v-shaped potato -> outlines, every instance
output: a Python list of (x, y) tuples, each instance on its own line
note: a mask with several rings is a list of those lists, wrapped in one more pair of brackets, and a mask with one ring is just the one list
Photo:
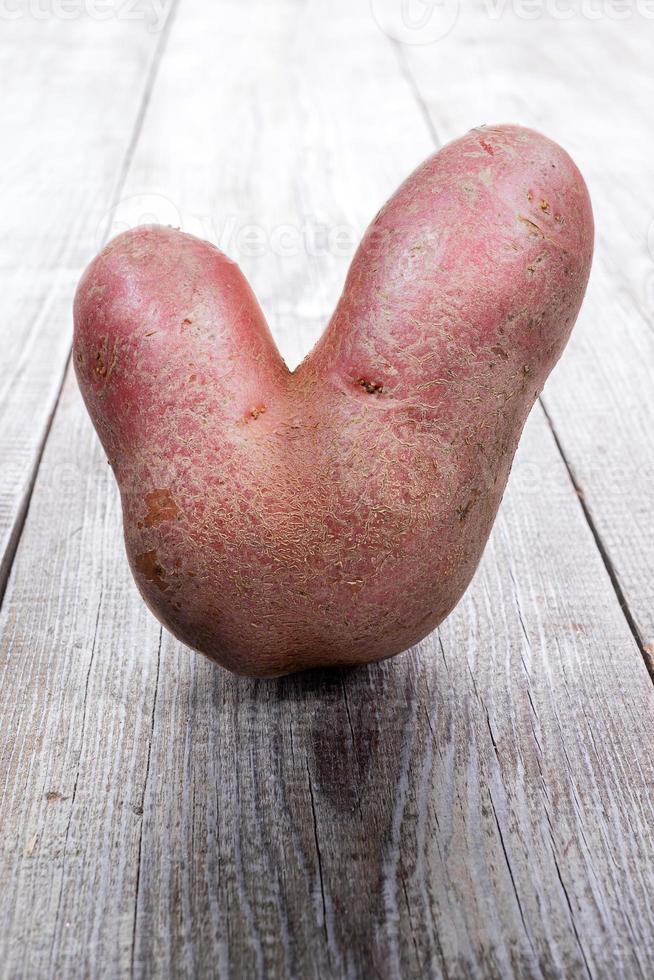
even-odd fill
[(294, 373), (284, 365), (253, 293), (237, 266), (210, 244), (166, 227), (142, 227), (114, 239), (92, 263), (80, 283), (75, 304), (74, 364), (86, 405), (114, 470), (122, 498), (127, 553), (136, 582), (149, 607), (176, 636), (235, 672), (269, 677), (319, 665), (363, 663), (399, 654), (435, 628), (457, 603), (474, 573), (496, 514), (524, 422), (573, 327), (587, 284), (593, 249), (593, 218), (585, 183), (569, 156), (556, 144), (529, 129), (505, 126), (478, 128), (434, 155), (413, 173), (374, 219), (354, 257), (339, 304), (321, 340)]

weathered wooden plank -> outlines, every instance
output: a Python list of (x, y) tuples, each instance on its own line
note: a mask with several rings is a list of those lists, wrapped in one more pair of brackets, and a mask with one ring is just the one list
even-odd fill
[[(654, 100), (654, 77), (649, 67), (654, 39), (654, 15), (644, 4), (596, 5), (588, 16), (557, 17), (554, 5), (490, 4), (486, 0), (462, 6), (457, 24), (440, 44), (404, 46), (400, 56), (441, 139), (455, 138), (462, 128), (509, 118), (542, 130), (568, 147), (587, 178), (595, 210), (597, 230), (596, 260), (587, 298), (567, 353), (545, 390), (544, 401), (562, 449), (628, 609), (643, 652), (654, 668), (654, 490), (654, 387), (651, 380), (654, 363), (654, 208), (650, 202), (650, 175), (643, 163), (654, 155), (654, 137), (648, 115)], [(537, 16), (519, 16), (528, 6)]]
[[(142, 803), (156, 676), (160, 628), (134, 600), (125, 563), (116, 564), (113, 548), (121, 517), (109, 469), (72, 384), (65, 387), (37, 481), (35, 506), (31, 508), (0, 618), (0, 707), (5, 729), (0, 755), (2, 854), (0, 865), (0, 975), (7, 978), (124, 976), (131, 956)], [(52, 500), (52, 508), (38, 502)]]
[(111, 205), (119, 186), (132, 135), (146, 94), (169, 2), (149, 10), (132, 8), (128, 18), (124, 8), (102, 9), (103, 20), (93, 16), (94, 6), (61, 8), (24, 4), (9, 5), (3, 13), (0, 35), (0, 77), (3, 83), (0, 105), (0, 130), (3, 134), (3, 178), (1, 190), (0, 263), (3, 280), (0, 325), (0, 594), (1, 597), (23, 522), (43, 444), (62, 382), (71, 339), (71, 302), (77, 280), (90, 254), (101, 244)]
[[(114, 491), (91, 427), (82, 414), (75, 388), (70, 383), (61, 402), (55, 436), (38, 486), (54, 507), (35, 507), (1, 621), (0, 698), (6, 734), (0, 751), (2, 795), (0, 885), (0, 975), (8, 977), (119, 975), (131, 955), (144, 770), (149, 742), (156, 661), (139, 662), (133, 651), (158, 643), (159, 627), (137, 609), (128, 621), (134, 638), (126, 645), (116, 581), (129, 596), (126, 569), (112, 569), (106, 534), (114, 535), (119, 516)], [(21, 123), (21, 139), (7, 139), (3, 148), (5, 179), (0, 254), (3, 272), (0, 414), (0, 594), (4, 589), (68, 356), (73, 291), (84, 264), (102, 241), (164, 38), (133, 8), (129, 19), (60, 18), (40, 7), (38, 18), (22, 7), (20, 17), (3, 24), (0, 46), (0, 75), (4, 80), (0, 125), (9, 134)], [(96, 672), (90, 671), (98, 648), (107, 653)], [(161, 30), (168, 15), (168, 3), (158, 6)], [(100, 609), (109, 602), (111, 614), (100, 624)], [(92, 814), (108, 816), (104, 826), (93, 822)]]
[[(0, 803), (4, 848), (0, 894), (0, 920), (7, 923), (1, 960), (6, 976), (127, 975), (196, 976), (640, 976), (654, 959), (649, 893), (653, 884), (651, 741), (654, 693), (543, 415), (532, 415), (492, 542), (468, 597), (440, 632), (401, 659), (359, 671), (315, 674), (271, 683), (237, 680), (161, 636), (130, 586), (120, 543), (117, 496), (70, 379), (49, 439), (0, 620), (0, 706), (14, 731), (0, 771), (8, 786)], [(363, 6), (336, 2), (327, 9), (288, 2), (208, 5), (183, 0), (124, 191), (178, 212), (187, 231), (204, 222), (241, 228), (254, 220), (267, 235), (311, 218), (358, 231), (393, 187), (431, 146), (427, 126), (385, 40)], [(296, 360), (336, 298), (348, 256), (285, 254), (271, 245), (261, 257), (240, 254), (288, 356)], [(190, 61), (206, 95), (187, 99)], [(244, 62), (257, 82), (243, 84)]]

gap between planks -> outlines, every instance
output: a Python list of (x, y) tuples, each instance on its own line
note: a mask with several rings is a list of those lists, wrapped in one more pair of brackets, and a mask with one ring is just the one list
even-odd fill
[[(35, 459), (22, 500), (19, 505), (15, 521), (10, 533), (6, 549), (0, 560), (0, 608), (2, 607), (11, 571), (22, 536), (45, 449), (60, 402), (71, 359), (70, 349), (62, 367), (61, 375), (52, 406), (46, 421), (42, 437), (37, 445)], [(144, 90), (137, 116), (119, 174), (116, 188), (108, 215), (112, 214), (119, 203), (147, 110), (158, 71), (178, 8), (179, 0), (171, 0), (171, 7), (147, 73)], [(107, 242), (108, 226), (103, 233), (103, 242)]]

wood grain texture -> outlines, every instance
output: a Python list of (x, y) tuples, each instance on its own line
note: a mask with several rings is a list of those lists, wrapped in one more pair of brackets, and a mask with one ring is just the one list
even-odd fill
[(654, 206), (651, 201), (649, 171), (642, 163), (654, 156), (654, 136), (647, 111), (654, 101), (654, 77), (649, 67), (654, 36), (654, 11), (645, 16), (646, 5), (626, 4), (616, 18), (613, 5), (598, 5), (592, 18), (578, 12), (568, 20), (554, 17), (551, 4), (531, 5), (537, 13), (535, 20), (520, 16), (521, 4), (495, 4), (483, 0), (461, 6), (459, 20), (446, 38), (436, 44), (403, 46), (397, 54), (440, 140), (449, 141), (464, 129), (485, 122), (514, 121), (537, 128), (561, 142), (572, 154), (587, 179), (595, 212), (597, 233), (596, 256), (588, 294), (566, 356), (548, 384), (543, 400), (575, 482), (582, 491), (587, 515), (598, 536), (645, 658), (654, 670), (654, 440), (654, 387), (651, 382), (654, 359)]
[[(113, 549), (121, 517), (110, 473), (72, 384), (65, 388), (37, 480), (37, 493), (17, 555), (1, 617), (0, 709), (9, 738), (3, 739), (0, 769), (2, 845), (0, 917), (3, 977), (122, 976), (131, 954), (143, 791), (151, 727), (160, 628), (132, 598), (128, 569), (115, 562)], [(43, 507), (37, 500), (66, 501), (66, 506)]]
[[(1, 754), (0, 976), (7, 977), (561, 977), (644, 977), (654, 962), (654, 924), (649, 898), (654, 886), (653, 795), (654, 692), (546, 418), (537, 410), (528, 423), (504, 503), (479, 573), (464, 600), (440, 631), (400, 659), (356, 671), (320, 672), (269, 683), (235, 679), (160, 633), (130, 582), (121, 542), (118, 495), (69, 375), (50, 433), (0, 617), (0, 710), (7, 726)], [(240, 257), (289, 360), (295, 361), (319, 332), (340, 288), (350, 256), (279, 245), (279, 228), (300, 230), (308, 220), (358, 233), (387, 195), (434, 144), (413, 83), (364, 3), (303, 4), (282, 0), (243, 4), (181, 0), (125, 186), (121, 220), (128, 221), (135, 197), (215, 239), (255, 223), (268, 243), (256, 256), (241, 238)], [(202, 88), (188, 81), (191, 62)]]
[[(0, 107), (0, 131), (3, 135), (0, 246), (0, 264), (3, 280), (0, 326), (0, 589), (2, 594), (26, 511), (42, 448), (63, 378), (72, 335), (70, 309), (77, 280), (90, 255), (100, 247), (148, 85), (152, 66), (163, 34), (152, 30), (152, 20), (119, 16), (100, 20), (77, 10), (77, 16), (55, 16), (53, 6), (8, 5), (10, 16), (2, 15), (0, 37), (0, 77), (4, 82)], [(160, 29), (164, 26), (168, 2), (162, 6)]]

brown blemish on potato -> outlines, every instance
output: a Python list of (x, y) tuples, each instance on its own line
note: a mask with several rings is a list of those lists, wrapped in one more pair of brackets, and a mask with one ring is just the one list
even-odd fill
[(527, 270), (531, 275), (535, 274), (537, 267), (543, 262), (546, 257), (544, 253), (537, 257), (534, 261), (527, 266)]
[(481, 138), (480, 143), (483, 150), (490, 155), (494, 157), (495, 151), (493, 146), (485, 140)]
[(357, 380), (357, 384), (363, 388), (368, 394), (381, 394), (383, 391), (383, 384), (372, 382), (365, 379), (361, 378)]
[(100, 347), (96, 354), (95, 361), (96, 359), (95, 369), (96, 373), (102, 377), (106, 377), (108, 366), (107, 362), (108, 358), (108, 336), (104, 335), (100, 337)]
[(527, 199), (531, 202), (533, 199), (533, 192), (530, 190), (528, 190), (527, 193)]
[(456, 513), (458, 518), (460, 522), (463, 522), (466, 518), (474, 502), (471, 498), (465, 505), (461, 505), (456, 508)]
[(152, 583), (162, 592), (167, 590), (169, 586), (165, 579), (165, 573), (163, 568), (157, 560), (157, 552), (155, 548), (135, 556), (134, 563), (136, 569), (147, 581)]
[(95, 372), (107, 382), (108, 382), (115, 367), (117, 360), (117, 345), (114, 346), (113, 354), (110, 360), (109, 355), (109, 339), (107, 335), (100, 336), (100, 347), (96, 353), (95, 360)]
[(528, 229), (530, 234), (541, 238), (545, 238), (544, 234), (537, 224), (536, 224), (528, 218), (522, 215), (518, 215), (518, 220), (522, 222)]
[(156, 527), (163, 522), (173, 520), (179, 515), (180, 511), (169, 490), (167, 489), (156, 489), (144, 496), (144, 500), (148, 508), (148, 512), (145, 517), (143, 523), (146, 528)]
[(548, 201), (543, 198), (540, 202), (540, 208), (543, 213), (547, 214), (551, 213), (550, 205)]
[(266, 405), (259, 405), (261, 406), (256, 406), (251, 409), (246, 419), (251, 418), (255, 420), (259, 418), (259, 416), (266, 412)]
[(508, 360), (508, 355), (504, 349), (501, 346), (497, 345), (492, 347), (491, 348), (491, 352), (495, 354), (505, 361)]
[(182, 327), (191, 326), (193, 321), (189, 318), (185, 318), (182, 322)]
[(482, 496), (477, 488), (473, 488), (470, 493), (470, 496), (466, 503), (457, 507), (456, 512), (459, 521), (462, 522), (467, 518), (471, 510), (478, 502)]

